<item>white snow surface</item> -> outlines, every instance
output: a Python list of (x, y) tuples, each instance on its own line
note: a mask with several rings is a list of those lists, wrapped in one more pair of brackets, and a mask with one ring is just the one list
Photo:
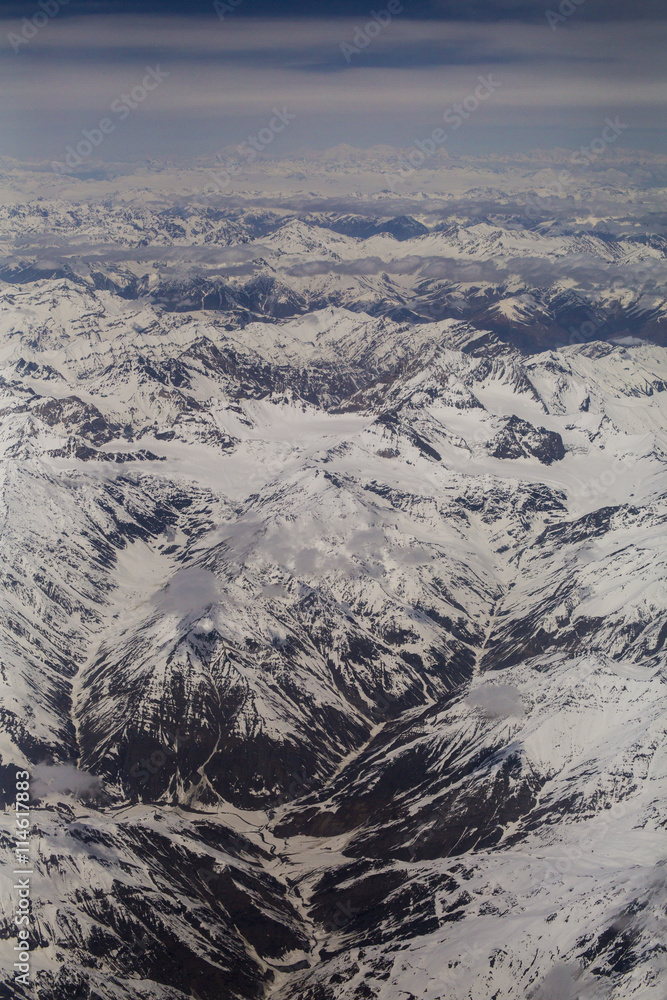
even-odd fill
[[(118, 211), (106, 242), (107, 210), (92, 196), (67, 222), (68, 201), (52, 199), (50, 231), (32, 201), (4, 207), (5, 240), (32, 266), (30, 245), (49, 231), (63, 258), (89, 270), (0, 283), (0, 404), (2, 588), (0, 684), (6, 831), (12, 833), (11, 779), (15, 768), (46, 767), (51, 783), (32, 810), (33, 914), (39, 933), (31, 958), (40, 1000), (163, 1000), (272, 997), (276, 1000), (614, 1000), (664, 998), (666, 975), (665, 739), (667, 352), (642, 338), (576, 344), (524, 354), (463, 317), (414, 322), (373, 312), (390, 285), (409, 296), (408, 272), (439, 262), (591, 259), (602, 265), (658, 267), (665, 252), (645, 242), (614, 249), (598, 235), (549, 235), (476, 222), (400, 241), (385, 231), (362, 240), (296, 218), (251, 239), (241, 218), (193, 219), (175, 236), (155, 208), (140, 208), (156, 257), (143, 261), (128, 216)], [(326, 286), (339, 297), (301, 313), (269, 317), (253, 307), (176, 309), (150, 290), (190, 261), (207, 271), (256, 262), (285, 282), (273, 302)], [(531, 328), (548, 308), (543, 293), (511, 284), (489, 316)], [(106, 275), (152, 275), (136, 298), (94, 280), (93, 247), (108, 242), (117, 256)], [(11, 968), (13, 889), (5, 872), (2, 949), (5, 970)], [(323, 278), (305, 267), (320, 260), (330, 269)]]

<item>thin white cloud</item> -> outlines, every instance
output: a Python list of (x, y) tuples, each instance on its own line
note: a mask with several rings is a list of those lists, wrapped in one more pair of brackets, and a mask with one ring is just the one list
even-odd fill
[(503, 718), (515, 716), (520, 717), (525, 714), (525, 708), (519, 691), (514, 685), (487, 683), (471, 691), (466, 699), (466, 704), (481, 711), (485, 715), (491, 718)]
[(219, 602), (221, 594), (220, 584), (214, 574), (206, 570), (197, 568), (180, 569), (173, 577), (165, 589), (156, 595), (155, 600), (162, 612), (169, 614), (185, 615), (202, 612), (206, 608)]
[(33, 767), (31, 786), (31, 793), (37, 799), (41, 799), (53, 794), (70, 794), (78, 798), (86, 799), (98, 797), (103, 792), (103, 783), (100, 778), (85, 771), (80, 770), (73, 765), (65, 764), (48, 765), (44, 764)]

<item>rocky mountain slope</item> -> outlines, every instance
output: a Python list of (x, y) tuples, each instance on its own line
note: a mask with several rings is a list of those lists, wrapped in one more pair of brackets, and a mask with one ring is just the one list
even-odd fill
[[(9, 819), (16, 768), (32, 772), (32, 968), (38, 1000), (237, 1000), (396, 1000), (534, 1000), (663, 998), (665, 971), (665, 733), (667, 364), (657, 298), (649, 308), (600, 277), (608, 337), (556, 346), (579, 291), (568, 286), (566, 311), (555, 321), (553, 290), (460, 281), (445, 287), (432, 262), (596, 259), (601, 268), (662, 267), (663, 246), (472, 225), (362, 230), (332, 211), (281, 220), (264, 211), (196, 215), (61, 201), (2, 209), (9, 253), (0, 287), (0, 441), (2, 449), (2, 788)], [(14, 928), (10, 892), (3, 900), (2, 953), (11, 956)], [(0, 996), (33, 996), (13, 983), (7, 959)], [(58, 249), (49, 260), (42, 249), (46, 228)], [(419, 302), (457, 303), (422, 314)]]

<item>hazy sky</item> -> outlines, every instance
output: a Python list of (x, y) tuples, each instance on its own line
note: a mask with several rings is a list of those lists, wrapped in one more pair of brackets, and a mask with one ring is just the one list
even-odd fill
[(667, 6), (658, 0), (408, 0), (377, 3), (348, 0), (276, 3), (271, 0), (224, 0), (187, 3), (151, 0), (58, 4), (58, 0), (1, 4), (3, 100), (1, 154), (27, 159), (62, 160), (67, 149), (98, 128), (103, 118), (112, 124), (95, 154), (104, 161), (157, 157), (195, 157), (241, 143), (276, 121), (274, 108), (282, 111), (286, 122), (267, 151), (280, 154), (307, 146), (323, 148), (338, 144), (407, 146), (428, 136), (458, 101), (471, 110), (450, 137), (450, 152), (521, 151), (589, 143), (601, 133), (608, 116), (623, 121), (622, 145), (664, 151), (667, 95), (665, 61)]

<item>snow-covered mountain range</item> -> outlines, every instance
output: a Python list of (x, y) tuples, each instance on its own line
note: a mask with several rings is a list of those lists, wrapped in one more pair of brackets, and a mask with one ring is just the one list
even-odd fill
[[(283, 211), (246, 200), (223, 208), (160, 203), (139, 184), (132, 196), (90, 194), (81, 180), (74, 194), (18, 194), (0, 209), (3, 243), (0, 295), (0, 446), (2, 450), (1, 777), (8, 811), (17, 767), (32, 774), (32, 968), (38, 1000), (399, 1000), (622, 1000), (666, 995), (665, 716), (667, 426), (665, 235), (631, 236), (611, 217), (604, 226), (492, 216), (369, 213), (311, 204)], [(3, 997), (33, 995), (12, 982), (13, 911), (9, 892), (3, 899)]]
[(330, 306), (419, 324), (457, 318), (526, 350), (633, 336), (664, 344), (667, 318), (664, 278), (667, 236), (646, 236), (579, 224), (530, 223), (526, 216), (490, 212), (481, 217), (451, 209), (427, 226), (412, 215), (388, 216), (312, 212), (290, 213), (243, 207), (216, 209), (202, 204), (173, 206), (155, 212), (144, 205), (81, 204), (72, 209), (67, 200), (43, 201), (0, 207), (0, 224), (6, 234), (4, 255), (0, 260), (0, 278), (13, 284), (32, 283), (41, 277), (64, 278), (93, 290), (108, 290), (125, 299), (152, 302), (171, 312), (215, 311), (239, 324), (308, 314)]

